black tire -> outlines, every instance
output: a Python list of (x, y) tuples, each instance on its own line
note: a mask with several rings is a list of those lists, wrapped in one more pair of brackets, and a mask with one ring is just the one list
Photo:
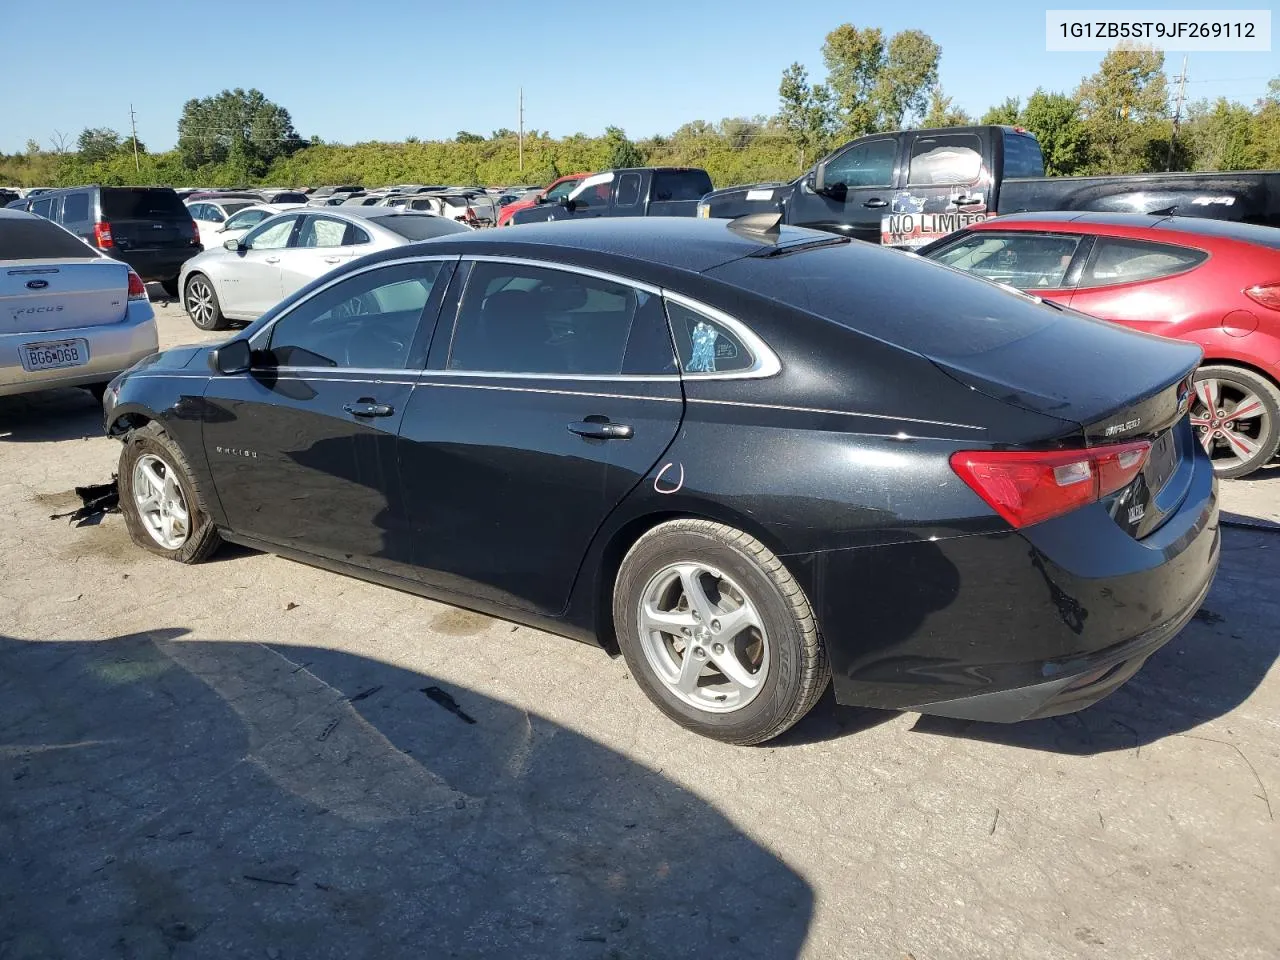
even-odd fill
[[(613, 617), (620, 649), (642, 690), (669, 717), (693, 732), (740, 746), (761, 743), (781, 734), (802, 718), (820, 698), (830, 679), (828, 659), (815, 617), (803, 591), (778, 558), (754, 537), (724, 524), (694, 519), (679, 519), (660, 524), (639, 538), (622, 561), (613, 591)], [(708, 712), (680, 699), (657, 672), (646, 653), (639, 623), (639, 606), (652, 579), (672, 564), (683, 562), (706, 564), (720, 571), (747, 594), (763, 622), (769, 667), (758, 693), (741, 707), (727, 712)]]
[[(125, 439), (119, 462), (118, 483), (120, 508), (131, 538), (136, 544), (154, 554), (186, 564), (199, 563), (211, 556), (221, 544), (220, 536), (204, 507), (204, 502), (187, 461), (179, 447), (156, 422), (151, 422), (129, 434)], [(187, 507), (190, 531), (184, 543), (176, 549), (166, 549), (150, 533), (138, 509), (134, 494), (134, 469), (139, 459), (147, 455), (158, 457), (167, 468), (172, 468)]]
[[(1226, 416), (1216, 419), (1216, 411), (1205, 417), (1204, 391), (1198, 388), (1192, 399), (1191, 410), (1197, 433), (1203, 443), (1208, 441), (1215, 472), (1220, 479), (1233, 479), (1245, 476), (1268, 464), (1280, 448), (1280, 390), (1274, 382), (1250, 370), (1228, 364), (1207, 364), (1198, 370), (1195, 377), (1198, 386), (1206, 381), (1217, 381), (1220, 408)], [(1231, 419), (1231, 413), (1247, 401), (1252, 406), (1251, 396), (1257, 398), (1262, 407), (1261, 415), (1237, 422)], [(1236, 436), (1253, 447), (1253, 453), (1245, 455), (1232, 446), (1229, 436)]]
[(177, 298), (179, 293), (179, 276), (162, 280), (161, 285), (166, 295), (172, 298)]
[[(183, 296), (183, 307), (195, 326), (203, 330), (222, 330), (228, 327), (229, 323), (222, 313), (214, 285), (208, 277), (200, 273), (194, 273), (187, 280)], [(205, 310), (200, 301), (207, 295), (209, 309)]]

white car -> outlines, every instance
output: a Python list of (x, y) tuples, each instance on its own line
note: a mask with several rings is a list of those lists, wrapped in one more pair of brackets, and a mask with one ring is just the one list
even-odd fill
[(270, 217), (287, 210), (303, 207), (304, 203), (263, 203), (247, 206), (234, 213), (211, 234), (212, 243), (204, 243), (202, 233), (202, 244), (207, 249), (223, 246), (227, 240), (240, 238), (255, 226)]
[(232, 215), (255, 204), (253, 200), (241, 198), (207, 199), (186, 201), (185, 205), (198, 228), (201, 244), (206, 249), (220, 245), (222, 241), (218, 238), (217, 233)]
[(426, 213), (404, 211), (397, 208), (345, 206), (323, 208), (305, 207), (278, 214), (261, 222), (242, 237), (230, 240), (185, 262), (178, 282), (186, 313), (197, 327), (207, 330), (224, 329), (230, 320), (253, 321), (287, 296), (339, 266), (365, 254), (470, 229), (462, 224)]
[(487, 196), (461, 192), (438, 192), (407, 197), (403, 208), (409, 210), (422, 210), (431, 212), (439, 216), (472, 226), (492, 226), (497, 221), (493, 202)]
[(142, 280), (126, 263), (105, 256), (57, 224), (25, 211), (0, 208), (0, 397), (62, 387), (86, 387), (99, 397), (109, 381), (141, 359), (158, 351), (158, 338), (154, 315)]

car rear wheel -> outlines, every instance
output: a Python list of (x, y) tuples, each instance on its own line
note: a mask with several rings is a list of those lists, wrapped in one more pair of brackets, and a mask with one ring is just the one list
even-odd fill
[(737, 744), (756, 744), (778, 736), (805, 715), (825, 690), (830, 674), (825, 650), (806, 596), (779, 559), (754, 537), (726, 525), (703, 520), (683, 519), (664, 523), (647, 532), (632, 547), (621, 564), (613, 595), (613, 616), (620, 648), (637, 682), (653, 702), (672, 719), (698, 734)]
[(176, 276), (172, 278), (162, 280), (161, 285), (166, 295), (172, 298), (177, 298), (179, 291), (179, 277)]
[(119, 463), (118, 479), (120, 508), (132, 540), (139, 546), (155, 554), (187, 564), (200, 562), (212, 554), (221, 542), (218, 532), (206, 512), (186, 460), (176, 443), (154, 422), (131, 433), (125, 440)]
[(1280, 391), (1274, 383), (1251, 371), (1234, 366), (1214, 364), (1201, 367), (1196, 375), (1194, 397), (1190, 409), (1191, 421), (1201, 443), (1212, 459), (1215, 471), (1219, 477), (1226, 479), (1242, 477), (1253, 472), (1270, 461), (1280, 447)]
[(184, 306), (192, 322), (199, 328), (205, 330), (216, 330), (225, 329), (228, 325), (220, 308), (220, 304), (212, 283), (205, 275), (196, 273), (187, 282), (184, 297)]

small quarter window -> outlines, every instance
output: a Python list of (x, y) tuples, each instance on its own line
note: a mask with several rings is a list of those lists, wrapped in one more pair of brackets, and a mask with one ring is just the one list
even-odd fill
[(1079, 284), (1081, 288), (1093, 287), (1149, 280), (1171, 276), (1197, 267), (1208, 258), (1208, 254), (1199, 250), (1165, 244), (1144, 241), (1099, 237)]
[(669, 299), (666, 305), (682, 370), (689, 374), (727, 373), (750, 369), (756, 361), (747, 347), (724, 324)]

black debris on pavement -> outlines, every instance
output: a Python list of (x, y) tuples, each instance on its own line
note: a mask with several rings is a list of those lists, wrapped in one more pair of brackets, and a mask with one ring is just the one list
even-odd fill
[(430, 686), (421, 690), (430, 699), (468, 724), (475, 724), (476, 720), (465, 712), (448, 692), (437, 686)]
[(117, 476), (113, 475), (111, 482), (77, 487), (73, 489), (82, 502), (82, 507), (70, 512), (50, 515), (51, 520), (66, 519), (78, 526), (98, 524), (105, 514), (119, 511), (119, 494)]

